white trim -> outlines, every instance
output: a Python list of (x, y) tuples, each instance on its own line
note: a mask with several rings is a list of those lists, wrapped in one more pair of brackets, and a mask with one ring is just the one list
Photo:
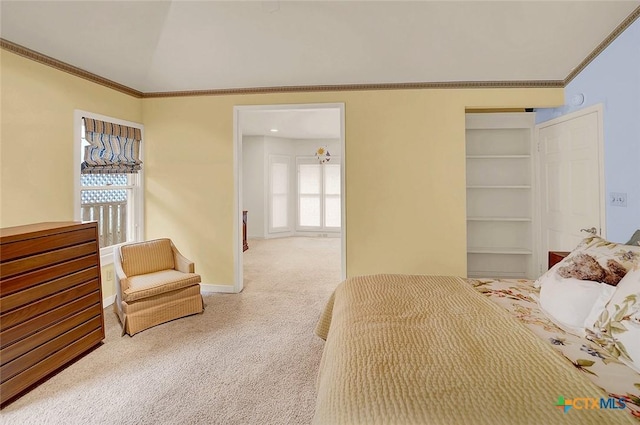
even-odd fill
[(540, 199), (540, 189), (537, 171), (537, 165), (538, 156), (537, 143), (535, 137), (535, 113), (527, 113), (529, 116), (529, 157), (527, 160), (531, 180), (531, 192), (529, 200), (531, 204), (531, 220), (529, 233), (531, 240), (531, 261), (527, 270), (527, 276), (530, 278), (540, 276), (537, 272), (537, 266), (540, 262), (539, 255), (539, 238), (537, 229), (540, 229), (540, 221), (539, 208), (535, 202)]
[(115, 302), (116, 296), (115, 294), (102, 299), (103, 300), (103, 309), (111, 305)]
[(601, 237), (605, 239), (607, 238), (606, 229), (606, 198), (607, 200), (605, 180), (604, 145), (604, 129), (603, 108), (603, 104), (598, 104), (593, 107), (598, 117), (598, 144), (599, 166), (599, 179), (600, 201), (600, 224), (599, 228)]
[[(82, 133), (81, 135), (82, 118), (86, 117), (121, 125), (140, 129), (142, 138), (144, 142), (144, 124), (128, 121), (86, 111), (76, 109), (74, 112), (74, 206), (74, 221), (81, 221), (80, 209), (81, 211), (80, 180), (81, 146)], [(133, 240), (126, 243), (143, 241), (145, 232), (144, 213), (145, 198), (144, 183), (144, 165), (142, 169), (135, 176), (137, 183), (132, 189), (136, 203), (136, 207), (135, 228), (130, 230)], [(113, 246), (100, 248), (101, 266), (108, 265), (113, 263)], [(140, 144), (140, 159), (144, 160), (145, 143)]]
[(234, 142), (233, 146), (234, 170), (234, 187), (233, 214), (233, 234), (237, 236), (233, 237), (234, 277), (233, 292), (238, 293), (242, 291), (243, 287), (243, 282), (242, 247), (240, 242), (242, 239), (242, 185), (243, 185), (242, 176), (243, 172), (242, 167), (243, 160), (242, 153), (242, 130), (240, 126), (240, 107), (234, 105), (233, 122), (233, 130)]
[(201, 293), (237, 293), (236, 288), (235, 290), (235, 285), (225, 285), (205, 284), (200, 284), (201, 289)]
[(243, 272), (241, 239), (242, 207), (242, 129), (240, 113), (244, 111), (260, 110), (321, 109), (334, 108), (340, 110), (340, 123), (341, 133), (340, 137), (342, 162), (341, 169), (341, 201), (342, 225), (340, 233), (342, 241), (341, 254), (342, 269), (341, 274), (342, 279), (346, 278), (346, 212), (345, 167), (346, 163), (345, 134), (345, 103), (317, 103), (315, 104), (250, 105), (234, 106), (233, 118), (234, 142), (233, 150), (234, 160), (234, 201), (233, 234), (237, 236), (233, 238), (234, 261), (234, 292), (239, 293), (243, 288)]
[(347, 266), (346, 257), (347, 253), (346, 246), (346, 227), (347, 223), (346, 218), (346, 178), (345, 180), (346, 172), (346, 154), (345, 131), (345, 107), (344, 103), (339, 104), (340, 114), (340, 129), (341, 155), (341, 215), (342, 213), (341, 222), (341, 227), (340, 231), (341, 237), (341, 279), (345, 280), (347, 276)]

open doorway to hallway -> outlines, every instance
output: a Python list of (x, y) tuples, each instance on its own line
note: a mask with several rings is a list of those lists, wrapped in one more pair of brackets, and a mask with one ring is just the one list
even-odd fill
[[(323, 262), (319, 257), (326, 256), (333, 250), (339, 261), (337, 281), (346, 277), (345, 247), (344, 174), (344, 104), (305, 104), (301, 105), (272, 105), (240, 106), (235, 108), (236, 203), (239, 241), (236, 257), (236, 274), (235, 291), (240, 292), (247, 281), (244, 277), (244, 259), (254, 252), (243, 253), (243, 248), (251, 250), (252, 244), (260, 247), (263, 256), (269, 253), (268, 247), (280, 247), (272, 251), (281, 255), (270, 260), (272, 265), (283, 265), (279, 257), (299, 258), (304, 264), (286, 264), (285, 268), (299, 270), (298, 266), (304, 267), (310, 273), (319, 272)], [(304, 256), (287, 254), (287, 249), (303, 249), (308, 253)], [(286, 243), (268, 243), (279, 239), (289, 239)], [(300, 237), (308, 240), (295, 242)]]

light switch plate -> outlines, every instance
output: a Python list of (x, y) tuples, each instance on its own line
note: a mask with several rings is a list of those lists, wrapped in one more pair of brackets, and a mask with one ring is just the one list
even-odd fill
[(611, 192), (609, 198), (611, 207), (612, 206), (627, 207), (627, 195), (628, 194), (624, 193)]

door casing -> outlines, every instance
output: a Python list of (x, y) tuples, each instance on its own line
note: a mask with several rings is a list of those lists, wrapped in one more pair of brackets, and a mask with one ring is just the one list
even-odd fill
[(241, 112), (253, 110), (280, 110), (303, 109), (320, 109), (335, 108), (340, 110), (340, 139), (342, 164), (341, 169), (341, 222), (342, 226), (340, 234), (341, 240), (341, 278), (346, 280), (346, 230), (347, 226), (346, 213), (345, 166), (346, 162), (345, 149), (345, 103), (320, 103), (318, 104), (279, 104), (234, 106), (234, 121), (233, 125), (234, 143), (233, 151), (234, 165), (234, 197), (233, 232), (234, 268), (234, 283), (232, 292), (237, 293), (241, 292), (243, 288), (242, 233), (242, 201), (243, 197), (242, 176), (242, 123)]

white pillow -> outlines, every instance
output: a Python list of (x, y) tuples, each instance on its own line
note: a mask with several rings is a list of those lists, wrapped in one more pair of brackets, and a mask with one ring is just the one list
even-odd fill
[(626, 274), (617, 286), (615, 292), (597, 321), (595, 327), (597, 337), (610, 352), (640, 373), (640, 264)]
[(542, 287), (540, 291), (539, 303), (542, 310), (550, 320), (569, 332), (583, 337), (587, 322), (591, 327), (615, 291), (615, 287), (603, 283), (581, 280), (573, 278), (561, 278), (554, 273)]

